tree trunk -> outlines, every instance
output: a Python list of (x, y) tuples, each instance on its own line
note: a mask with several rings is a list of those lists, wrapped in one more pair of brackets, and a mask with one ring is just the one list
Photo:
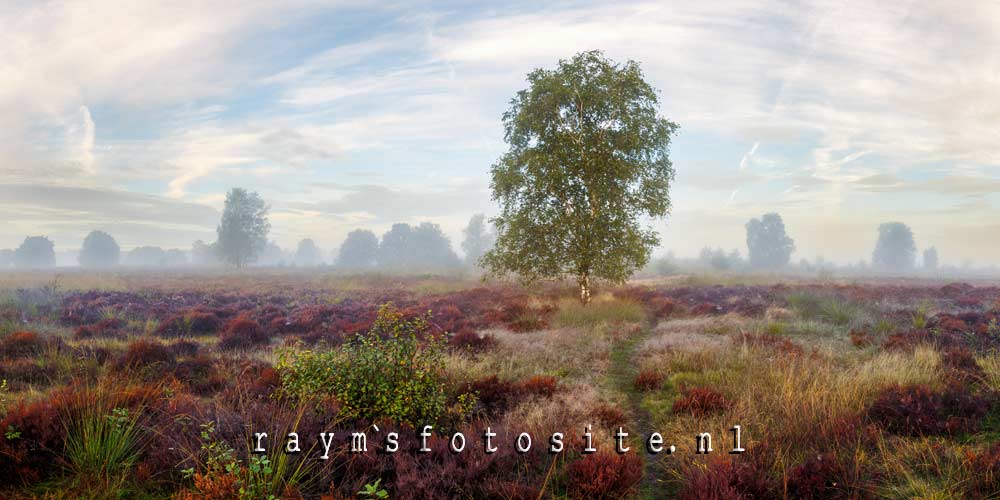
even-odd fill
[(579, 279), (580, 293), (580, 298), (581, 302), (585, 305), (591, 303), (591, 297), (590, 282), (589, 273), (585, 272), (580, 275)]

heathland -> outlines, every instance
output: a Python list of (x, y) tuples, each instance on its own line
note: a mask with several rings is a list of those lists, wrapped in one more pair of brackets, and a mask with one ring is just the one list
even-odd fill
[[(4, 379), (0, 426), (0, 474), (4, 498), (821, 498), (993, 498), (1000, 489), (1000, 289), (991, 284), (879, 279), (823, 280), (769, 276), (678, 276), (596, 287), (590, 305), (580, 304), (574, 284), (527, 287), (455, 277), (345, 276), (321, 272), (263, 270), (252, 273), (57, 272), (0, 274), (0, 379)], [(650, 453), (646, 440), (655, 432), (676, 452)], [(713, 453), (696, 454), (695, 434), (711, 433)], [(743, 453), (732, 454), (732, 426), (740, 425)], [(563, 451), (550, 454), (551, 437), (562, 433)], [(517, 442), (522, 432), (531, 437), (530, 450), (519, 453)], [(615, 433), (621, 428), (628, 453), (617, 453)], [(354, 432), (365, 434), (367, 451), (356, 452)], [(484, 452), (485, 429), (492, 431), (495, 453)], [(588, 425), (596, 453), (584, 453)], [(389, 453), (387, 436), (394, 431), (399, 450)], [(260, 433), (267, 433), (262, 452), (254, 452)], [(455, 453), (456, 433), (463, 434), (465, 447)], [(426, 439), (419, 435), (426, 424), (434, 427)]]

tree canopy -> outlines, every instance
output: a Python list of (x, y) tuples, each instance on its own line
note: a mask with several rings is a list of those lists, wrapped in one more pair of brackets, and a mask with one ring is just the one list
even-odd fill
[(376, 235), (370, 230), (357, 229), (349, 233), (339, 249), (336, 261), (337, 266), (350, 269), (370, 269), (376, 265), (379, 248), (379, 241)]
[(415, 227), (405, 223), (394, 224), (390, 230), (384, 234), (378, 248), (377, 262), (379, 267), (391, 270), (417, 270), (440, 269), (458, 266), (459, 261), (457, 256), (451, 248), (450, 241), (444, 234), (439, 225), (428, 222), (424, 222)]
[(794, 240), (787, 236), (784, 223), (780, 215), (776, 213), (766, 213), (759, 219), (751, 219), (746, 225), (746, 236), (750, 265), (755, 268), (768, 269), (776, 269), (784, 267), (788, 264), (791, 256), (795, 249)]
[(56, 263), (54, 248), (54, 243), (48, 238), (44, 236), (28, 236), (14, 252), (13, 257), (13, 263), (16, 268), (23, 269), (38, 269), (55, 267)]
[(143, 246), (135, 248), (128, 253), (126, 257), (126, 265), (138, 267), (157, 267), (166, 265), (166, 252), (161, 247), (155, 246)]
[(873, 266), (880, 270), (897, 272), (910, 270), (915, 266), (916, 247), (911, 229), (906, 225), (900, 222), (889, 222), (880, 225), (878, 229), (878, 238), (872, 259)]
[(270, 225), (268, 218), (269, 207), (257, 193), (241, 188), (233, 188), (227, 194), (222, 219), (217, 229), (218, 238), (217, 249), (222, 260), (239, 269), (254, 261), (266, 244)]
[(84, 240), (82, 246), (78, 259), (79, 264), (84, 267), (95, 268), (109, 267), (118, 265), (120, 260), (120, 247), (112, 236), (102, 231), (94, 230), (89, 233)]
[(927, 270), (936, 270), (939, 264), (939, 259), (938, 252), (935, 247), (932, 246), (924, 250), (923, 255), (923, 267)]
[(483, 255), (494, 245), (495, 237), (490, 230), (483, 214), (476, 214), (471, 217), (467, 227), (463, 230), (464, 238), (461, 244), (462, 249), (465, 254), (465, 261), (468, 266), (476, 266)]
[(298, 266), (311, 267), (319, 265), (322, 261), (322, 254), (319, 248), (312, 239), (306, 238), (299, 242), (294, 259), (296, 265)]
[(670, 208), (669, 188), (675, 174), (669, 156), (670, 141), (679, 126), (660, 116), (657, 91), (645, 81), (639, 64), (631, 60), (619, 65), (595, 50), (559, 62), (556, 69), (536, 69), (527, 76), (529, 87), (517, 93), (503, 117), (504, 137), (510, 149), (492, 166), (492, 197), (501, 206), (501, 213), (492, 220), (497, 232), (496, 245), (484, 256), (484, 262), (495, 275), (515, 274), (524, 282), (572, 277), (579, 281), (581, 300), (589, 303), (591, 277), (621, 282), (648, 262), (652, 250), (660, 241), (653, 228), (641, 225), (641, 219), (667, 216)]

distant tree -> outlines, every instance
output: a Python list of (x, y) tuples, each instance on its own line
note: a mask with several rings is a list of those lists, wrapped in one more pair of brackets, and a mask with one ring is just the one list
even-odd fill
[(937, 269), (939, 264), (939, 260), (938, 253), (935, 247), (932, 246), (924, 250), (923, 255), (923, 267), (929, 271), (933, 271)]
[(198, 240), (193, 243), (191, 251), (191, 264), (198, 266), (213, 266), (219, 264), (217, 245), (216, 243), (206, 244), (202, 240)]
[(560, 62), (555, 70), (538, 69), (528, 74), (529, 88), (518, 92), (502, 119), (509, 149), (492, 168), (492, 198), (500, 204), (501, 213), (492, 220), (497, 232), (496, 244), (482, 259), (487, 268), (495, 275), (515, 274), (524, 282), (572, 277), (578, 282), (581, 302), (590, 302), (592, 277), (621, 283), (647, 263), (660, 238), (652, 228), (641, 224), (642, 219), (667, 216), (670, 208), (669, 187), (675, 174), (669, 156), (670, 139), (679, 126), (659, 116), (658, 92), (645, 81), (638, 63), (630, 61), (620, 65), (606, 58), (600, 51), (589, 51)]
[(280, 266), (285, 264), (288, 259), (288, 257), (283, 249), (274, 241), (269, 241), (265, 246), (256, 260), (255, 264), (259, 266)]
[(905, 271), (910, 270), (915, 266), (916, 248), (912, 232), (908, 226), (899, 222), (888, 222), (880, 225), (878, 229), (879, 235), (873, 255), (872, 264), (876, 269), (888, 271)]
[(119, 264), (120, 258), (120, 247), (112, 236), (104, 232), (95, 230), (89, 233), (84, 240), (78, 259), (81, 266), (89, 268), (101, 268), (115, 266)]
[(183, 250), (177, 249), (170, 249), (165, 252), (163, 259), (163, 265), (169, 267), (180, 267), (188, 264), (188, 259), (187, 255)]
[(465, 254), (465, 261), (468, 266), (478, 266), (481, 258), (489, 249), (493, 247), (495, 237), (490, 230), (483, 214), (477, 214), (472, 216), (467, 226), (464, 230), (464, 238), (461, 244), (462, 249)]
[(350, 269), (368, 269), (375, 266), (379, 252), (379, 241), (376, 235), (372, 231), (360, 229), (349, 232), (344, 242), (341, 245), (336, 258), (336, 266)]
[(795, 248), (794, 241), (787, 236), (781, 216), (776, 213), (766, 213), (759, 219), (751, 219), (746, 225), (746, 238), (748, 249), (750, 265), (755, 268), (764, 269), (776, 269), (786, 267)]
[(322, 253), (318, 247), (312, 239), (306, 238), (299, 242), (294, 259), (296, 265), (307, 267), (314, 267), (322, 262)]
[(423, 222), (411, 231), (407, 245), (412, 265), (418, 269), (443, 269), (457, 267), (460, 261), (451, 247), (450, 240), (445, 235), (438, 224)]
[(413, 262), (409, 253), (409, 240), (413, 231), (410, 225), (405, 223), (397, 223), (392, 226), (390, 230), (383, 235), (378, 248), (377, 262), (379, 267), (390, 269), (400, 269)]
[(161, 247), (155, 246), (144, 246), (135, 248), (127, 254), (126, 260), (126, 264), (130, 266), (141, 267), (156, 267), (165, 265), (166, 261), (166, 253)]
[(728, 256), (723, 249), (719, 248), (713, 249), (706, 246), (700, 252), (699, 259), (702, 263), (711, 267), (717, 270), (728, 270), (738, 266), (742, 260), (738, 252), (734, 249)]
[(56, 259), (55, 261), (54, 243), (46, 237), (42, 236), (31, 236), (25, 238), (22, 244), (14, 251), (13, 260), (14, 266), (20, 269), (38, 269), (55, 267)]
[(14, 259), (14, 250), (10, 249), (0, 249), (0, 270), (4, 270), (9, 268), (12, 266)]
[(233, 188), (227, 194), (222, 219), (217, 229), (218, 239), (217, 250), (221, 259), (239, 270), (254, 261), (266, 244), (270, 225), (267, 216), (269, 208), (262, 198), (255, 192), (250, 192), (242, 188)]

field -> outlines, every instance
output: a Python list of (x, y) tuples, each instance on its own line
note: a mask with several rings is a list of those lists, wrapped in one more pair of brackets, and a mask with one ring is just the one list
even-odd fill
[[(267, 271), (241, 274), (0, 274), (0, 379), (4, 379), (0, 447), (3, 498), (401, 498), (997, 498), (1000, 494), (1000, 288), (982, 284), (873, 280), (849, 282), (710, 276), (638, 281), (622, 287), (600, 286), (591, 305), (577, 303), (571, 286), (520, 287), (461, 278), (364, 276)], [(696, 454), (700, 433), (710, 433), (712, 453)], [(654, 431), (662, 437), (663, 452), (650, 453), (647, 440)], [(549, 453), (553, 433), (563, 433), (561, 453)], [(496, 453), (484, 453), (483, 433), (489, 428)], [(745, 453), (732, 453), (735, 425)], [(530, 450), (519, 453), (520, 434), (531, 436)], [(452, 451), (458, 431), (466, 439), (462, 452)], [(398, 450), (390, 452), (391, 432), (397, 433)]]

